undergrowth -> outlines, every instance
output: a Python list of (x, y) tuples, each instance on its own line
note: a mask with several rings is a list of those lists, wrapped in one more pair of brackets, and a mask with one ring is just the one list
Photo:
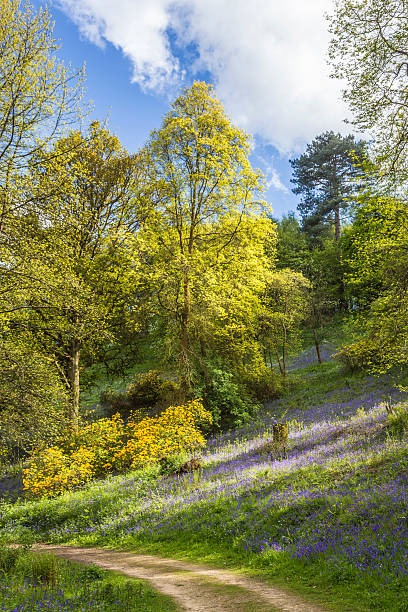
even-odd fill
[(33, 553), (28, 546), (11, 549), (0, 546), (0, 612), (16, 612), (21, 610), (40, 611), (46, 610), (53, 611), (86, 612), (96, 610), (103, 612), (121, 612), (139, 610), (146, 612), (176, 612), (177, 608), (170, 599), (155, 592), (143, 581), (127, 578), (118, 573), (103, 570), (96, 566), (85, 566), (58, 558), (51, 554)]

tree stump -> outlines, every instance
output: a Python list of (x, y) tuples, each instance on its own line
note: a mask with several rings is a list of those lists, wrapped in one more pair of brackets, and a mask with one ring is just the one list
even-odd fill
[(198, 458), (192, 458), (177, 469), (174, 473), (178, 475), (186, 474), (192, 472), (201, 468), (201, 464)]
[(273, 425), (273, 445), (271, 453), (271, 460), (282, 459), (287, 459), (288, 455), (288, 437), (289, 429), (287, 423), (277, 423)]

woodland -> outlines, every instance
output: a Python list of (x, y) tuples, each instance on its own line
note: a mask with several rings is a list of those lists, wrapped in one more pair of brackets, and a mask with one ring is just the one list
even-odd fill
[[(328, 20), (331, 36), (329, 59), (334, 78), (342, 78), (353, 118), (346, 136), (330, 130), (315, 136), (302, 154), (291, 159), (293, 192), (298, 196), (298, 209), (278, 219), (263, 196), (266, 177), (249, 163), (253, 137), (232, 123), (211, 85), (197, 81), (180, 93), (140, 151), (128, 152), (103, 120), (88, 122), (85, 72), (66, 68), (59, 58), (50, 12), (16, 0), (0, 0), (0, 463), (1, 547), (0, 574), (32, 578), (12, 595), (0, 584), (0, 604), (5, 611), (35, 595), (39, 603), (55, 596), (55, 575), (65, 576), (63, 590), (70, 592), (67, 568), (44, 556), (42, 564), (27, 555), (28, 542), (39, 541), (122, 546), (250, 568), (334, 610), (408, 610), (408, 535), (406, 486), (408, 411), (406, 395), (408, 352), (408, 215), (406, 186), (408, 167), (407, 59), (408, 5), (402, 0), (339, 0)], [(112, 605), (124, 588), (117, 576), (111, 586), (81, 595), (70, 608), (131, 609)], [(25, 542), (25, 549), (12, 555), (6, 543)], [(75, 580), (86, 582), (85, 570), (71, 567)], [(147, 591), (143, 609), (156, 610)]]

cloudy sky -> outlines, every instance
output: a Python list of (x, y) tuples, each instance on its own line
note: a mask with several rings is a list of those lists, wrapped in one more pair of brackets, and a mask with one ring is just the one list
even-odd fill
[(341, 99), (339, 83), (329, 78), (330, 69), (325, 62), (329, 37), (324, 12), (330, 12), (333, 0), (191, 0), (52, 0), (51, 9), (56, 22), (55, 33), (60, 40), (63, 59), (77, 66), (86, 61), (88, 93), (94, 104), (94, 115), (104, 119), (108, 114), (111, 127), (130, 150), (136, 150), (145, 140), (152, 129), (160, 125), (161, 117), (181, 88), (189, 86), (195, 78), (214, 83), (217, 94), (234, 122), (254, 135), (256, 146), (252, 156), (253, 163), (265, 172), (269, 186), (267, 197), (278, 215), (296, 207), (297, 199), (291, 192), (289, 158), (298, 155), (315, 135), (330, 129), (344, 133), (349, 131), (342, 121), (348, 113)]

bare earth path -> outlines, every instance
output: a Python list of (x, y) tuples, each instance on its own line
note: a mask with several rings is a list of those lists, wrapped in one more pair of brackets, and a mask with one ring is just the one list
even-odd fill
[(118, 571), (130, 577), (139, 578), (147, 581), (158, 591), (173, 598), (182, 609), (191, 612), (270, 612), (276, 611), (289, 612), (324, 612), (321, 608), (303, 601), (297, 597), (258, 581), (247, 578), (235, 573), (182, 561), (154, 556), (129, 552), (121, 552), (107, 549), (87, 548), (59, 545), (38, 545), (33, 549), (39, 552), (52, 552), (56, 555), (77, 562), (97, 565), (105, 569)]

